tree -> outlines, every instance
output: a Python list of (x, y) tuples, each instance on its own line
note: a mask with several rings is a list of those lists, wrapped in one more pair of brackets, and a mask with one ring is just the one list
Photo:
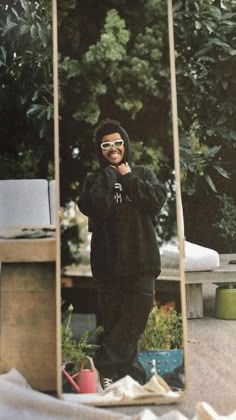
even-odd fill
[[(236, 214), (235, 206), (236, 202), (235, 186), (236, 176), (235, 164), (236, 160), (236, 125), (234, 115), (234, 110), (236, 105), (235, 92), (236, 84), (234, 76), (236, 65), (236, 41), (235, 37), (236, 17), (236, 2), (199, 1), (195, 2), (187, 1), (176, 3), (175, 14), (175, 28), (177, 57), (176, 61), (181, 143), (182, 184), (186, 234), (193, 242), (216, 248), (220, 252), (233, 252), (236, 248), (236, 227), (231, 223), (232, 213)], [(231, 226), (231, 236), (227, 233)], [(220, 205), (222, 213), (218, 210)]]
[(2, 123), (0, 129), (1, 142), (0, 151), (1, 168), (0, 172), (1, 178), (38, 177), (46, 177), (53, 176), (53, 134), (52, 130), (53, 112), (52, 50), (51, 19), (51, 1), (45, 0), (40, 0), (32, 2), (24, 0), (1, 1), (0, 10), (0, 98), (0, 110)]

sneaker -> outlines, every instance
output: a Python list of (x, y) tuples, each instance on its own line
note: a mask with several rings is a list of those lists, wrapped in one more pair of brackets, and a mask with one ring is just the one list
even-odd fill
[(114, 383), (113, 379), (109, 378), (103, 378), (102, 385), (104, 390), (108, 388), (108, 387)]
[(108, 378), (104, 377), (100, 374), (99, 373), (100, 383), (101, 385), (104, 390), (108, 388), (108, 387), (114, 383), (114, 380), (112, 378)]
[(163, 378), (167, 383), (173, 391), (175, 391), (179, 392), (185, 389), (185, 377), (184, 366), (182, 365), (173, 370), (173, 371), (167, 373), (162, 376)]

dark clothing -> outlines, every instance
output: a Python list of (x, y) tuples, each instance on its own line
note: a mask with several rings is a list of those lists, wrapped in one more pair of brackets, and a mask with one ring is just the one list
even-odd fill
[(91, 219), (89, 229), (93, 231), (91, 246), (91, 262), (92, 272), (95, 277), (110, 276), (116, 277), (133, 275), (137, 273), (152, 273), (155, 278), (160, 272), (160, 256), (154, 226), (156, 222), (155, 217), (163, 206), (165, 199), (165, 189), (152, 172), (143, 166), (132, 166), (132, 172), (120, 177), (114, 167), (109, 166), (95, 174), (88, 176), (82, 193), (79, 200), (79, 209)]
[[(156, 218), (166, 200), (165, 187), (150, 170), (142, 166), (130, 166), (132, 171), (124, 175), (120, 175), (117, 169), (111, 166), (102, 154), (100, 145), (101, 141), (98, 135), (97, 142), (98, 157), (101, 169), (95, 173), (88, 175), (78, 203), (80, 210), (89, 217), (89, 229), (92, 233), (91, 248), (91, 265), (93, 276), (98, 279), (100, 304), (104, 328), (104, 340), (101, 348), (95, 355), (94, 359), (95, 365), (103, 376), (116, 380), (128, 374), (142, 384), (145, 380), (145, 372), (137, 360), (137, 343), (145, 328), (150, 311), (153, 305), (153, 297), (154, 281), (160, 273), (160, 255), (155, 232)], [(118, 129), (106, 126), (103, 135), (118, 131), (124, 141), (125, 153), (124, 162), (130, 162), (130, 148), (128, 135), (122, 127)]]
[(123, 277), (119, 279), (110, 279), (109, 283), (105, 280), (100, 278), (99, 298), (100, 310), (104, 331), (103, 344), (100, 350), (95, 353), (94, 362), (96, 367), (104, 377), (110, 377), (117, 380), (128, 374), (141, 384), (145, 383), (146, 375), (144, 370), (137, 360), (137, 343), (145, 328), (149, 314), (153, 306), (153, 298), (154, 280), (152, 275), (135, 276), (133, 277)]

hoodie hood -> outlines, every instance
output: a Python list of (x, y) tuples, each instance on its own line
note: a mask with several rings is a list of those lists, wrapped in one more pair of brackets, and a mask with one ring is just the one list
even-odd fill
[(130, 142), (128, 134), (125, 129), (121, 126), (119, 122), (114, 120), (105, 120), (100, 123), (98, 127), (95, 131), (94, 135), (98, 157), (99, 164), (101, 168), (104, 168), (110, 164), (108, 160), (103, 156), (101, 146), (102, 138), (106, 135), (115, 133), (119, 133), (121, 137), (124, 141), (124, 147), (125, 151), (123, 160), (122, 161), (123, 163), (127, 162), (131, 164)]

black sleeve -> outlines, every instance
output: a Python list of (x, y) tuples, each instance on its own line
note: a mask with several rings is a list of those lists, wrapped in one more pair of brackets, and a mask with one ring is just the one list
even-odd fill
[(163, 206), (165, 202), (166, 198), (166, 189), (163, 183), (161, 183), (153, 173), (146, 168), (141, 177), (131, 172), (125, 175), (119, 177), (119, 180), (122, 184), (125, 190), (130, 198), (138, 207), (151, 212), (158, 214)]
[(113, 186), (117, 179), (117, 170), (110, 166), (107, 166), (105, 169), (93, 175), (87, 176), (83, 189), (78, 201), (78, 206), (82, 213), (86, 214), (85, 215), (94, 219), (104, 219), (108, 213), (112, 205), (114, 199), (113, 196)]

